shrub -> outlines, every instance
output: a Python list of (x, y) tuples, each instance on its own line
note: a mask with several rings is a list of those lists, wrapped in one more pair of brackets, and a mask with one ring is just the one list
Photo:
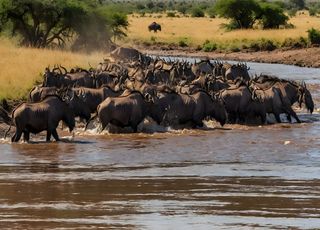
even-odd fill
[(310, 7), (308, 11), (309, 11), (309, 15), (312, 16), (316, 16), (318, 14), (319, 10), (315, 7)]
[(175, 12), (167, 12), (167, 17), (176, 17)]
[(294, 17), (296, 14), (298, 10), (297, 8), (291, 8), (291, 9), (287, 11), (287, 12), (290, 17)]
[(210, 18), (215, 18), (216, 17), (216, 13), (214, 7), (209, 8), (207, 9), (207, 13)]
[(213, 42), (211, 42), (208, 40), (207, 40), (203, 43), (202, 48), (202, 50), (205, 52), (211, 52), (216, 50), (217, 48), (217, 44)]
[(315, 44), (320, 45), (320, 31), (313, 28), (312, 28), (307, 31), (308, 33), (308, 39), (311, 44)]
[(201, 9), (197, 7), (196, 7), (192, 9), (191, 14), (192, 17), (204, 17), (204, 11)]
[(271, 40), (267, 39), (260, 39), (256, 41), (253, 41), (249, 46), (249, 48), (255, 51), (271, 51), (277, 48), (276, 44)]
[(188, 47), (187, 39), (185, 38), (181, 39), (180, 39), (178, 43), (178, 46), (181, 47)]
[(287, 38), (282, 42), (281, 47), (298, 48), (303, 48), (307, 47), (307, 40), (303, 37), (301, 37), (297, 39), (289, 38)]
[(187, 7), (184, 5), (182, 5), (178, 7), (177, 10), (178, 12), (183, 14), (184, 15), (187, 11)]
[(150, 40), (153, 42), (157, 41), (156, 40), (156, 37), (152, 36), (151, 36)]

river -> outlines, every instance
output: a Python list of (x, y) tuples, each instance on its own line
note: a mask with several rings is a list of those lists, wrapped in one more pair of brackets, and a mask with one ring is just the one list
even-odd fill
[[(44, 143), (44, 137), (32, 137), (33, 142), (29, 144), (24, 143), (12, 144), (4, 140), (0, 146), (0, 229), (185, 229), (320, 229), (320, 115), (318, 110), (311, 115), (302, 110), (297, 114), (304, 122), (300, 124), (280, 124), (260, 126), (228, 125), (222, 128), (214, 123), (207, 123), (207, 129), (199, 130), (176, 130), (166, 129), (161, 132), (130, 134), (114, 134), (77, 131), (77, 135), (73, 138), (67, 133), (60, 133), (64, 141), (60, 143)], [(316, 109), (320, 101), (320, 69), (313, 69), (271, 64), (248, 63), (251, 73), (264, 73), (275, 74), (283, 78), (305, 80), (314, 98)], [(151, 125), (142, 128), (150, 131), (155, 128)]]

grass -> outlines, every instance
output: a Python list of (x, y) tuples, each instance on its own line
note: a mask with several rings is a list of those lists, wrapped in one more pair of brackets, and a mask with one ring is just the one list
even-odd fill
[(1, 55), (0, 62), (0, 99), (7, 98), (12, 99), (25, 98), (30, 90), (36, 82), (42, 81), (42, 75), (46, 67), (50, 65), (51, 69), (56, 64), (60, 64), (68, 68), (77, 66), (85, 68), (89, 68), (89, 63), (95, 68), (103, 58), (103, 53), (96, 53), (89, 55), (77, 54), (70, 52), (59, 51), (55, 50), (26, 48), (20, 48), (14, 45), (11, 41), (0, 38), (0, 51)]
[[(298, 39), (301, 37), (307, 37), (307, 30), (311, 28), (320, 29), (320, 18), (316, 17), (311, 17), (306, 11), (300, 12), (288, 22), (293, 24), (296, 27), (292, 29), (278, 29), (262, 30), (258, 29), (238, 30), (227, 32), (221, 28), (221, 24), (229, 22), (225, 19), (221, 18), (195, 18), (189, 17), (169, 18), (164, 16), (160, 17), (157, 15), (149, 15), (146, 17), (137, 17), (137, 15), (130, 15), (128, 19), (130, 24), (128, 31), (128, 37), (125, 43), (150, 42), (151, 36), (156, 37), (156, 41), (160, 43), (174, 44), (178, 44), (181, 37), (188, 38), (189, 43), (188, 44), (193, 47), (201, 46), (208, 40), (218, 44), (218, 49), (227, 50), (236, 47), (249, 47), (252, 41), (263, 40), (270, 40), (276, 44), (284, 44), (286, 39)], [(160, 23), (162, 27), (162, 31), (157, 33), (149, 32), (147, 26), (154, 21)]]

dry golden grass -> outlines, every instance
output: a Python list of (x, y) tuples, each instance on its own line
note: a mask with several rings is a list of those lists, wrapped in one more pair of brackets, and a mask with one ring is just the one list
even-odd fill
[(49, 50), (45, 49), (19, 48), (9, 41), (4, 39), (0, 39), (0, 52), (1, 56), (0, 61), (0, 98), (13, 98), (11, 99), (25, 97), (36, 81), (42, 80), (42, 74), (47, 66), (53, 67), (56, 64), (60, 64), (68, 68), (77, 66), (85, 68), (89, 68), (89, 64), (95, 67), (103, 58), (103, 53), (98, 53), (87, 55), (77, 54), (69, 52)]
[[(176, 43), (183, 39), (187, 40), (191, 46), (202, 45), (205, 40), (213, 41), (219, 44), (223, 44), (233, 42), (244, 40), (255, 40), (263, 38), (282, 43), (287, 38), (299, 38), (300, 36), (307, 37), (307, 30), (313, 27), (320, 30), (320, 18), (316, 17), (310, 17), (307, 12), (299, 12), (296, 16), (290, 19), (289, 23), (295, 24), (295, 28), (291, 29), (282, 29), (262, 30), (258, 29), (240, 30), (226, 32), (220, 25), (228, 22), (226, 19), (218, 18), (213, 19), (209, 18), (193, 18), (189, 17), (169, 18), (164, 15), (160, 18), (153, 16), (138, 17), (137, 15), (130, 15), (129, 20), (130, 25), (128, 33), (129, 42), (132, 41), (147, 41), (151, 42), (151, 38), (154, 37), (157, 42)], [(154, 21), (159, 22), (162, 26), (162, 31), (157, 33), (150, 32), (147, 30), (147, 26)]]

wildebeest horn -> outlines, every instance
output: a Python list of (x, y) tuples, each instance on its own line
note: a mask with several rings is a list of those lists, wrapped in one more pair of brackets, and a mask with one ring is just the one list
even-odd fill
[[(63, 74), (67, 74), (67, 72), (66, 68), (61, 65), (60, 64), (60, 68), (61, 68), (66, 72)], [(62, 75), (62, 72), (61, 73)]]
[(59, 70), (61, 73), (61, 69), (60, 71), (56, 64), (55, 63), (53, 70), (52, 68), (52, 72), (56, 72), (54, 71)]

